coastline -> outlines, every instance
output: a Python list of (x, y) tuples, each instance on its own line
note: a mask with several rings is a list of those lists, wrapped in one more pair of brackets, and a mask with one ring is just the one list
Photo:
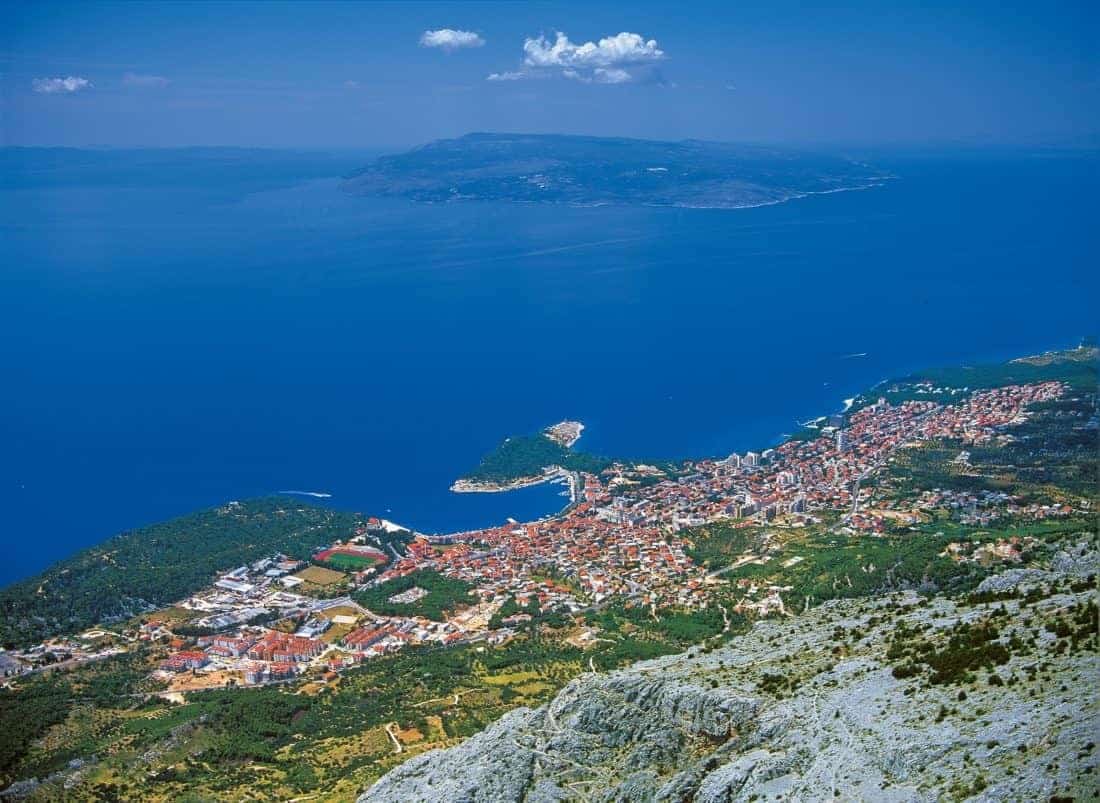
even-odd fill
[(547, 483), (564, 482), (569, 485), (571, 501), (575, 503), (575, 474), (560, 466), (545, 467), (543, 474), (524, 476), (504, 483), (486, 482), (464, 479), (458, 479), (450, 486), (450, 490), (455, 493), (502, 493), (539, 485)]
[[(456, 479), (448, 489), (454, 493), (504, 493), (549, 483), (564, 482), (569, 486), (570, 503), (560, 510), (546, 514), (546, 518), (558, 516), (577, 501), (578, 474), (558, 465), (543, 467), (543, 474), (522, 476), (506, 482), (481, 481), (463, 478)], [(581, 422), (567, 420), (545, 428), (541, 434), (567, 448), (571, 448), (580, 438), (585, 427)], [(819, 414), (799, 424), (804, 428), (817, 429), (833, 415), (846, 415), (860, 401), (890, 380), (883, 379), (854, 395), (841, 400), (842, 404), (838, 413)], [(784, 443), (792, 438), (792, 434), (780, 432), (773, 438), (773, 445)], [(719, 459), (719, 455), (711, 455), (708, 459)], [(1018, 361), (1028, 358), (1016, 358), (1012, 361)], [(1052, 350), (1044, 353), (1058, 353)], [(840, 189), (828, 192), (844, 191)]]
[[(544, 467), (542, 474), (522, 476), (507, 482), (481, 482), (476, 480), (458, 479), (449, 487), (453, 493), (501, 493), (549, 483), (562, 482), (567, 483), (570, 502), (558, 510), (539, 517), (536, 521), (543, 521), (559, 517), (576, 504), (580, 480), (579, 472), (569, 470), (559, 465)], [(569, 447), (578, 440), (585, 425), (574, 421), (564, 421), (543, 430), (543, 435), (559, 443), (565, 444), (567, 433)], [(853, 396), (842, 399), (842, 407), (838, 415), (843, 416), (866, 400), (888, 381), (904, 381), (885, 379), (878, 382)], [(1060, 350), (1051, 350), (1040, 354), (1008, 359), (1006, 363), (1045, 365), (1050, 363), (1050, 356), (1060, 354)], [(809, 420), (801, 426), (816, 428), (829, 419), (831, 414), (824, 414)], [(1081, 344), (1063, 351), (1075, 351), (1089, 348), (1095, 360), (1096, 347)], [(791, 434), (780, 433), (774, 445), (786, 443), (794, 438)], [(705, 458), (682, 458), (679, 462), (686, 462), (694, 459), (717, 460), (722, 458), (713, 455)], [(457, 532), (446, 532), (427, 537), (453, 537)], [(513, 522), (520, 523), (515, 519), (508, 519)]]
[(840, 187), (824, 190), (817, 190), (797, 192), (774, 200), (740, 204), (691, 204), (687, 203), (665, 204), (641, 204), (648, 207), (659, 208), (705, 210), (739, 210), (769, 207), (812, 197), (837, 193), (868, 190), (883, 187), (890, 181), (897, 179), (897, 176), (888, 175), (875, 178), (873, 182), (855, 186)]
[[(415, 508), (411, 505), (394, 516), (404, 529), (427, 535), (441, 535), (491, 526), (501, 520), (504, 515), (515, 515), (521, 520), (532, 520), (559, 516), (570, 505), (555, 495), (555, 499), (539, 504), (539, 509), (517, 514), (510, 503), (484, 514), (483, 519), (468, 522), (444, 521), (420, 521)], [(271, 492), (260, 489), (253, 493), (198, 498), (182, 503), (162, 514), (145, 516), (135, 522), (123, 522), (109, 527), (111, 535), (178, 517), (197, 510), (222, 504), (228, 499), (260, 496)], [(450, 485), (450, 493), (494, 494), (531, 489), (565, 478), (556, 473), (527, 476), (509, 483), (491, 484), (459, 480)], [(947, 360), (912, 358), (889, 373), (870, 374), (861, 391), (853, 397), (857, 400), (874, 393), (885, 384), (929, 365), (942, 364)], [(18, 571), (0, 580), (0, 586), (6, 587), (46, 570), (55, 563), (101, 543), (106, 537), (98, 535), (85, 541), (76, 542), (64, 551), (29, 569)], [(361, 509), (390, 510), (379, 504), (369, 505), (355, 501), (352, 494), (341, 488), (332, 488), (336, 492), (329, 498), (314, 497), (304, 501), (342, 511)], [(967, 354), (959, 363), (973, 364), (1020, 361), (1019, 352), (998, 349)], [(759, 444), (774, 445), (788, 439), (789, 435), (779, 428), (769, 437), (757, 437), (757, 449), (762, 448)], [(1055, 353), (1061, 350), (1076, 348), (1076, 340), (1068, 343), (1042, 346), (1035, 354)], [(817, 409), (838, 409), (834, 401), (824, 401)], [(823, 419), (825, 414), (808, 419), (807, 424)]]
[[(549, 483), (563, 482), (568, 485), (570, 502), (560, 510), (547, 514), (547, 518), (559, 515), (577, 501), (578, 474), (559, 465), (544, 466), (542, 473), (522, 476), (505, 482), (483, 481), (463, 477), (455, 480), (448, 489), (453, 493), (466, 494), (485, 493), (489, 494), (504, 493)], [(566, 420), (545, 428), (541, 434), (566, 448), (571, 448), (580, 438), (586, 426), (582, 422)], [(847, 413), (861, 396), (874, 388), (844, 400), (840, 415)], [(823, 414), (807, 420), (802, 426), (816, 428), (829, 418), (829, 414)], [(779, 433), (776, 437), (776, 443), (783, 443), (791, 437), (786, 433)], [(711, 455), (709, 459), (719, 459), (718, 455)]]

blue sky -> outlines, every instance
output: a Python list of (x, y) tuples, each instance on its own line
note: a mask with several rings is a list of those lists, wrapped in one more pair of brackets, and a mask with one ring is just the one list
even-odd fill
[(1095, 142), (1100, 126), (1100, 13), (1095, 2), (810, 4), (779, 2), (704, 3), (173, 3), (6, 3), (0, 11), (1, 131), (4, 144), (147, 146), (217, 145), (319, 148), (403, 146), (477, 130), (555, 132), (646, 137), (876, 145)]

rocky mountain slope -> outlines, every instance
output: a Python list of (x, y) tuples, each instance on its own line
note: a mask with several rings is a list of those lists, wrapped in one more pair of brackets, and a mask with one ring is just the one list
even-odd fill
[(1096, 739), (1100, 731), (1095, 590), (1097, 553), (1085, 543), (1058, 554), (1047, 569), (1016, 571), (990, 577), (968, 599), (922, 598), (909, 591), (880, 598), (831, 602), (797, 617), (765, 621), (724, 645), (709, 645), (605, 675), (587, 674), (573, 681), (546, 706), (513, 710), (484, 732), (453, 748), (422, 754), (391, 771), (360, 797), (360, 803), (423, 801), (549, 803), (553, 801), (693, 801), (707, 803), (758, 800), (1086, 800), (1098, 796)]

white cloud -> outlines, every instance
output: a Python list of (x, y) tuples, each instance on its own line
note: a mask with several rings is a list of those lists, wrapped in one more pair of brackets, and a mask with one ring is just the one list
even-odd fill
[(579, 45), (571, 42), (566, 34), (558, 31), (553, 44), (543, 36), (526, 39), (524, 44), (525, 64), (536, 68), (555, 67), (580, 69), (613, 68), (658, 61), (666, 56), (659, 47), (655, 39), (646, 40), (637, 33), (622, 32), (614, 36), (602, 38), (596, 43), (590, 41)]
[(123, 84), (129, 86), (147, 88), (159, 88), (167, 86), (170, 82), (166, 77), (155, 75), (151, 75), (137, 74), (128, 72), (123, 75)]
[(90, 81), (81, 77), (68, 76), (70, 77), (40, 78), (32, 79), (32, 88), (34, 92), (45, 94), (67, 94), (74, 93), (92, 86)]
[(560, 73), (563, 77), (583, 83), (592, 84), (619, 84), (628, 83), (636, 79), (630, 72), (620, 68), (597, 68), (589, 72), (582, 72), (572, 68), (566, 68)]
[(360, 88), (361, 84), (358, 80), (348, 80), (344, 81), (343, 86), (347, 89), (352, 90)]
[(633, 76), (626, 70), (619, 68), (596, 68), (593, 72), (593, 79), (594, 83), (613, 84), (627, 83), (633, 80)]
[(524, 61), (519, 71), (490, 74), (488, 80), (514, 80), (558, 74), (567, 79), (593, 84), (620, 84), (642, 81), (653, 83), (661, 83), (653, 65), (666, 57), (655, 39), (647, 40), (637, 33), (625, 32), (603, 38), (596, 42), (573, 43), (564, 32), (557, 32), (553, 41), (543, 36), (526, 38), (523, 45)]
[(468, 31), (445, 28), (441, 29), (424, 31), (419, 41), (422, 47), (440, 48), (448, 52), (464, 48), (482, 47), (486, 42), (479, 34)]

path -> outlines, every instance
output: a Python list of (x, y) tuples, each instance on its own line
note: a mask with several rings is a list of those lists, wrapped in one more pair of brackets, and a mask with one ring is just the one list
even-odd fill
[(392, 730), (397, 727), (397, 723), (392, 722), (386, 724), (384, 727), (385, 731), (391, 740), (393, 742), (396, 754), (401, 754), (404, 749), (402, 745)]

